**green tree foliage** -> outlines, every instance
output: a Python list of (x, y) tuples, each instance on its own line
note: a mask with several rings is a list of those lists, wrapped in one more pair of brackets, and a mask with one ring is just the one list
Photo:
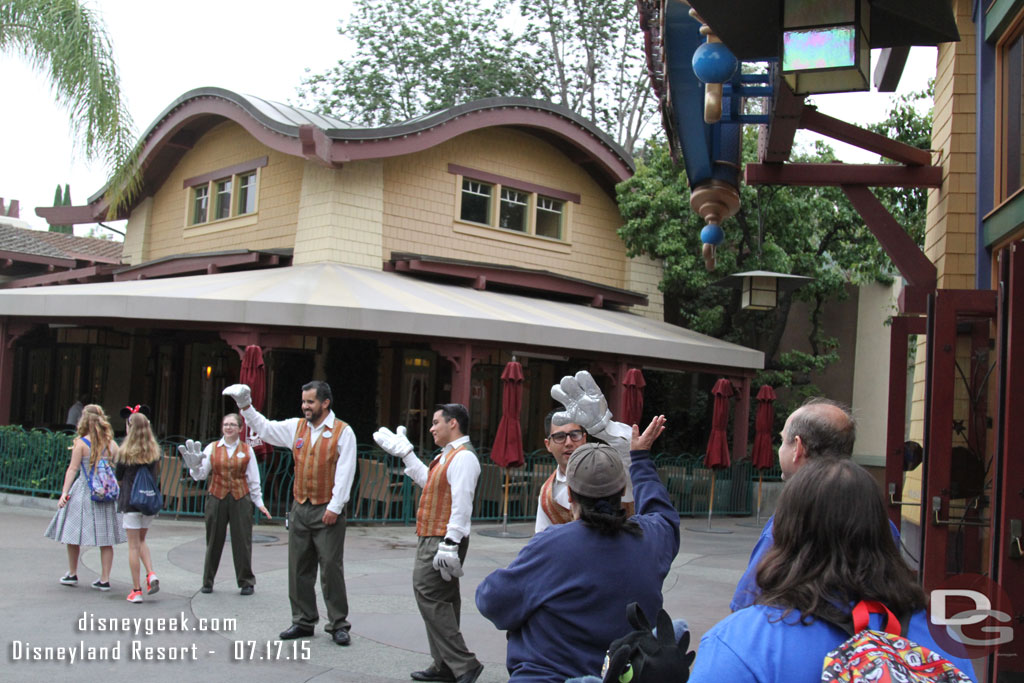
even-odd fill
[(355, 57), (342, 61), (324, 73), (308, 75), (299, 93), (305, 106), (368, 126), (386, 125), (474, 100), (494, 96), (535, 97), (561, 104), (591, 120), (630, 152), (652, 118), (656, 107), (648, 84), (636, 7), (634, 0), (573, 0), (500, 0), (484, 3), (480, 0), (452, 3), (441, 0), (413, 0), (398, 4), (375, 0), (356, 0), (353, 14), (339, 26), (339, 33), (355, 45)]
[[(71, 204), (69, 184), (65, 184), (63, 194), (59, 183), (56, 187), (53, 206), (70, 206)], [(73, 234), (73, 226), (69, 225), (51, 225), (48, 231), (67, 234)]]
[[(704, 222), (690, 209), (688, 184), (683, 170), (673, 164), (665, 143), (652, 142), (642, 151), (635, 176), (618, 186), (618, 202), (625, 222), (619, 233), (632, 256), (644, 254), (664, 260), (664, 274), (661, 286), (666, 296), (667, 317), (690, 329), (764, 351), (767, 365), (756, 381), (793, 389), (793, 401), (815, 392), (813, 377), (837, 358), (837, 341), (824, 333), (820, 319), (826, 304), (846, 298), (846, 285), (873, 281), (890, 282), (896, 271), (872, 234), (837, 187), (741, 187), (741, 206), (736, 216), (724, 222), (725, 242), (719, 247), (716, 271), (707, 273), (701, 254), (700, 231)], [(738, 290), (715, 287), (712, 283), (732, 273), (760, 269), (814, 277), (806, 287), (781, 295), (778, 307), (772, 311), (741, 310)], [(907, 142), (927, 145), (930, 138), (930, 116), (920, 116), (912, 106), (913, 98), (897, 102), (890, 117), (876, 129)], [(920, 243), (924, 225), (924, 198), (912, 197), (905, 189), (880, 192), (879, 197)], [(779, 348), (794, 300), (807, 301), (810, 311), (809, 352)], [(836, 160), (831, 149), (820, 143), (810, 152), (794, 155), (792, 161), (825, 163)], [(757, 128), (747, 127), (744, 139), (744, 160), (754, 159)]]
[(142, 180), (136, 172), (135, 136), (130, 116), (121, 97), (119, 79), (108, 35), (98, 15), (77, 0), (0, 0), (0, 51), (23, 58), (31, 67), (45, 75), (51, 86), (57, 103), (68, 112), (72, 131), (87, 160), (102, 159), (111, 171), (108, 197), (112, 212), (125, 205), (139, 190)]

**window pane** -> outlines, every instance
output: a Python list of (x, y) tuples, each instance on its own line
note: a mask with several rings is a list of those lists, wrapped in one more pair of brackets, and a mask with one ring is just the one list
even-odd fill
[(254, 212), (255, 208), (256, 190), (256, 173), (249, 173), (239, 177), (239, 190), (238, 209), (237, 213), (240, 215)]
[(526, 222), (528, 203), (528, 194), (507, 188), (502, 188), (499, 218), (499, 227), (522, 232), (526, 231)]
[(460, 220), (486, 224), (490, 224), (490, 204), (493, 186), (476, 181), (464, 179), (463, 182)]
[(199, 186), (194, 189), (194, 195), (193, 224), (203, 223), (207, 221), (208, 210), (209, 190), (209, 186)]
[(1016, 192), (1022, 185), (1024, 164), (1021, 159), (1024, 154), (1024, 102), (1024, 88), (1022, 82), (1024, 73), (1024, 35), (1006, 47), (1003, 56), (1003, 68), (1004, 100), (1006, 104), (1006, 112), (1004, 136), (1005, 142), (1005, 166), (1004, 199)]
[(537, 202), (536, 225), (536, 235), (557, 239), (562, 239), (562, 230), (563, 202), (549, 197), (538, 196)]
[(215, 219), (221, 219), (230, 217), (232, 182), (229, 178), (225, 180), (216, 181), (216, 212)]

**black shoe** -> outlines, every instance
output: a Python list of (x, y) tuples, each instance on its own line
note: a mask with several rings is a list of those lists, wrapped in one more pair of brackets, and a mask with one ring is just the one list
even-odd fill
[(240, 591), (240, 595), (249, 596), (254, 594), (254, 586), (243, 586)]
[(213, 592), (213, 587), (208, 585), (203, 585), (200, 590), (201, 593), (208, 594)]
[(339, 629), (332, 633), (332, 638), (334, 643), (340, 646), (346, 646), (350, 645), (351, 640), (349, 632), (346, 630)]
[(281, 640), (287, 640), (312, 636), (314, 632), (313, 628), (299, 625), (293, 625), (278, 635)]
[(477, 668), (463, 674), (456, 679), (455, 683), (474, 683), (482, 673), (484, 667), (481, 663)]
[(456, 680), (455, 676), (447, 664), (442, 663), (440, 666), (433, 664), (425, 670), (410, 673), (412, 679), (418, 681), (437, 681), (445, 683), (454, 683)]

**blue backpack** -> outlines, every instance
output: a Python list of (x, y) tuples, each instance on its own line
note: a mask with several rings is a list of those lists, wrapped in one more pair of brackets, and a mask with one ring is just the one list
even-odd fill
[(151, 473), (149, 466), (144, 465), (137, 468), (127, 507), (133, 508), (144, 515), (150, 516), (158, 514), (163, 505), (163, 501), (161, 493)]
[[(120, 489), (113, 469), (106, 458), (100, 457), (91, 470), (86, 469), (84, 461), (82, 464), (83, 472), (89, 487), (91, 499), (96, 502), (114, 502), (118, 497)], [(91, 448), (91, 444), (88, 439), (83, 437), (82, 441)]]

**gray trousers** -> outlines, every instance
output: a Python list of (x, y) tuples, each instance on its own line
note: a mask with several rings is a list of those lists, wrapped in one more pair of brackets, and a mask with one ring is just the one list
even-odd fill
[(208, 495), (205, 505), (205, 521), (207, 545), (203, 573), (203, 585), (212, 587), (220, 562), (225, 542), (227, 529), (230, 524), (232, 553), (237, 584), (239, 587), (254, 586), (255, 578), (251, 567), (253, 514), (254, 507), (248, 494), (237, 500), (229, 494), (223, 499)]
[[(457, 677), (477, 668), (480, 664), (474, 653), (469, 651), (460, 630), (461, 595), (459, 579), (453, 577), (451, 581), (444, 581), (440, 573), (431, 564), (442, 537), (419, 537), (413, 572), (413, 588), (417, 604), (425, 625), (431, 654), (435, 665), (446, 664)], [(459, 545), (459, 559), (464, 563), (468, 551), (469, 539), (467, 535)]]
[(337, 630), (349, 630), (351, 626), (347, 619), (348, 607), (344, 573), (344, 545), (346, 526), (344, 510), (334, 525), (328, 526), (321, 521), (328, 504), (314, 505), (307, 503), (294, 503), (290, 513), (288, 566), (289, 570), (289, 598), (291, 605), (293, 624), (312, 629), (320, 618), (315, 593), (315, 581), (319, 568), (321, 589), (327, 608), (328, 617), (325, 631), (332, 633)]

